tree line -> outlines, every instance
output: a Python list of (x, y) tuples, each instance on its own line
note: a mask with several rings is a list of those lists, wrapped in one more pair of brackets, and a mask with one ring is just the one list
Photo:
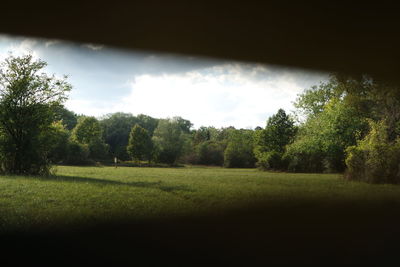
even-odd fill
[(181, 163), (210, 165), (230, 167), (257, 167), (263, 170), (300, 172), (343, 172), (348, 179), (379, 183), (400, 183), (400, 90), (390, 84), (362, 75), (358, 77), (332, 74), (330, 79), (303, 91), (294, 103), (296, 109), (291, 115), (282, 109), (266, 120), (266, 126), (249, 129), (202, 127), (194, 130), (190, 121), (180, 117), (162, 119), (148, 116), (118, 112), (98, 118), (76, 114), (63, 106), (71, 86), (67, 81), (67, 77), (57, 78), (40, 72), (46, 65), (44, 61), (34, 59), (30, 55), (19, 57), (10, 56), (1, 64), (0, 74), (0, 166), (2, 173), (27, 174), (45, 174), (49, 172), (51, 164), (93, 164), (97, 162), (109, 163), (115, 157), (122, 161), (132, 161), (137, 164), (161, 164), (175, 165)]

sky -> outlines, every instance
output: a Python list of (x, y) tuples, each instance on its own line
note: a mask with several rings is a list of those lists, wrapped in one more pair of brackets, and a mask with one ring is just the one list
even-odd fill
[(201, 126), (229, 127), (253, 129), (258, 126), (264, 127), (268, 118), (282, 108), (289, 113), (294, 110), (293, 102), (302, 91), (328, 79), (328, 74), (262, 64), (171, 54), (163, 54), (146, 51), (135, 51), (121, 50), (97, 44), (81, 44), (64, 41), (0, 35), (0, 61), (10, 54), (19, 55), (30, 53), (48, 63), (45, 72), (59, 76), (68, 75), (68, 81), (73, 87), (65, 106), (76, 113), (100, 118), (108, 113), (121, 112), (132, 113), (133, 115), (144, 114), (157, 118), (180, 116), (191, 121), (196, 129)]

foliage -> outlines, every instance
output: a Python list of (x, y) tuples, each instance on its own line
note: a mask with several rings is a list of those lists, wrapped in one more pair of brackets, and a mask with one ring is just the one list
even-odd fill
[(109, 114), (99, 122), (103, 130), (103, 134), (105, 141), (110, 147), (110, 152), (114, 158), (116, 157), (122, 160), (128, 160), (129, 156), (127, 153), (126, 147), (128, 144), (129, 134), (133, 126), (137, 123), (137, 119), (131, 114), (127, 113), (117, 112), (118, 113)]
[(230, 168), (250, 168), (254, 167), (256, 161), (253, 150), (254, 143), (253, 138), (253, 131), (249, 130), (235, 130), (230, 133), (228, 140), (227, 146), (224, 152), (224, 166)]
[(364, 181), (372, 183), (400, 183), (400, 165), (399, 161), (400, 157), (400, 138), (398, 138), (394, 141), (390, 141), (388, 135), (388, 127), (385, 121), (373, 122), (375, 121), (369, 120), (370, 132), (360, 141), (354, 146), (347, 147), (347, 153), (346, 164), (348, 168), (346, 172), (346, 177), (350, 180), (355, 180)]
[(102, 159), (106, 158), (108, 153), (108, 146), (104, 142), (102, 132), (100, 125), (97, 119), (93, 117), (88, 117), (84, 116), (79, 118), (76, 127), (72, 130), (71, 137), (72, 141), (80, 144), (87, 145), (89, 149), (89, 158), (94, 159), (92, 160)]
[(198, 164), (209, 165), (222, 166), (224, 162), (224, 148), (221, 142), (213, 141), (209, 140), (201, 143), (197, 146)]
[(315, 85), (308, 89), (305, 89), (303, 93), (299, 95), (294, 104), (297, 109), (300, 116), (312, 117), (324, 111), (326, 105), (331, 99), (336, 98), (340, 98), (344, 90), (339, 90), (337, 77), (335, 75), (331, 75), (329, 82), (323, 82), (318, 85), (319, 86)]
[(58, 105), (53, 107), (54, 115), (54, 121), (62, 121), (62, 124), (66, 126), (64, 127), (68, 130), (71, 130), (76, 126), (78, 118), (78, 115), (71, 111), (67, 109), (63, 106), (62, 105)]
[(158, 162), (170, 164), (175, 164), (179, 158), (182, 154), (185, 140), (185, 135), (179, 122), (173, 119), (167, 119), (165, 120), (160, 120), (157, 127), (154, 132), (153, 138), (152, 138), (154, 145), (156, 160)]
[(180, 128), (183, 133), (188, 134), (190, 133), (190, 130), (193, 125), (189, 120), (186, 120), (181, 117), (177, 116), (178, 117), (173, 117), (171, 120), (178, 124)]
[(49, 160), (53, 163), (59, 163), (64, 162), (68, 153), (69, 137), (69, 132), (63, 124), (63, 121), (57, 121), (53, 122), (49, 130), (44, 133), (46, 142), (50, 147), (48, 156)]
[(93, 163), (89, 160), (90, 149), (89, 151), (89, 146), (86, 144), (82, 144), (75, 141), (69, 141), (67, 149), (68, 147), (67, 153), (65, 157), (64, 163), (74, 165), (85, 165)]
[(109, 114), (103, 118), (100, 122), (102, 128), (105, 141), (110, 147), (110, 153), (115, 157), (122, 160), (128, 160), (129, 156), (126, 148), (128, 144), (130, 131), (135, 124), (137, 124), (148, 131), (149, 135), (152, 136), (155, 129), (158, 123), (158, 119), (153, 118), (149, 116), (141, 114), (136, 117), (129, 113), (116, 112), (118, 113)]
[(287, 145), (292, 142), (297, 130), (292, 119), (287, 115), (283, 109), (279, 109), (277, 113), (268, 119), (266, 127), (264, 130), (255, 131), (255, 142), (254, 153), (257, 159), (257, 166), (262, 169), (267, 170), (267, 169), (284, 170), (287, 168), (286, 161), (282, 159), (283, 154)]
[(147, 159), (149, 162), (152, 158), (153, 148), (153, 144), (151, 138), (148, 133), (145, 129), (136, 124), (132, 129), (130, 133), (129, 142), (127, 147), (127, 151), (131, 158), (138, 162), (141, 160)]
[(293, 144), (289, 145), (286, 156), (290, 159), (289, 169), (292, 171), (315, 172), (327, 171), (330, 172), (342, 172), (345, 167), (345, 151), (347, 147), (356, 144), (357, 139), (366, 131), (366, 120), (360, 116), (356, 109), (350, 106), (338, 99), (332, 99), (324, 106), (324, 111), (309, 119), (300, 129), (300, 131)]
[(52, 75), (51, 77), (42, 71), (48, 64), (40, 59), (36, 60), (30, 55), (15, 57), (11, 55), (0, 65), (0, 159), (2, 163), (0, 167), (0, 171), (4, 173), (23, 174), (46, 174), (49, 172), (50, 164), (48, 157), (50, 147), (45, 137), (45, 133), (51, 130), (53, 119), (54, 118), (53, 107), (61, 105), (67, 99), (67, 93), (72, 88), (66, 81), (66, 77), (59, 79)]

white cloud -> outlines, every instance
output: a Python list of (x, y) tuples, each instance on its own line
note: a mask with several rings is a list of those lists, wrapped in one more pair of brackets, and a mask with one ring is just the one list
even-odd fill
[(19, 56), (28, 54), (32, 54), (33, 58), (39, 58), (39, 54), (37, 50), (38, 49), (35, 49), (39, 42), (35, 39), (29, 38), (25, 38), (20, 41), (17, 39), (6, 46), (2, 48), (2, 52), (0, 52), (0, 59), (2, 60), (8, 56), (10, 52), (15, 56)]
[(136, 76), (131, 85), (132, 92), (109, 110), (120, 110), (134, 114), (143, 113), (151, 116), (164, 118), (174, 116), (181, 116), (192, 121), (196, 127), (213, 125), (218, 127), (231, 125), (244, 128), (260, 126), (265, 126), (266, 119), (281, 107), (288, 111), (292, 109), (292, 102), (303, 89), (296, 81), (295, 76), (287, 73), (281, 76), (275, 75), (261, 79), (262, 75), (268, 75), (270, 72), (267, 67), (241, 64), (228, 64), (196, 71), (187, 72), (183, 74), (143, 75)]
[(88, 43), (83, 45), (82, 46), (90, 49), (96, 51), (100, 50), (104, 48), (104, 45), (101, 45)]
[(61, 41), (57, 39), (50, 39), (52, 40), (48, 40), (45, 42), (45, 46), (46, 48), (57, 44), (61, 43)]

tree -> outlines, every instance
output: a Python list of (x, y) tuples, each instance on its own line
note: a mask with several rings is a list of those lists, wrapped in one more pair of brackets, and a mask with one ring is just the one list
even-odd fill
[(51, 163), (59, 163), (65, 161), (67, 157), (68, 152), (69, 140), (69, 132), (63, 124), (63, 121), (57, 121), (52, 123), (52, 124), (48, 131), (44, 133), (47, 143), (50, 147), (48, 157)]
[(222, 166), (224, 161), (224, 150), (222, 145), (220, 142), (214, 141), (209, 140), (201, 143), (197, 146), (198, 164)]
[(2, 173), (25, 174), (48, 174), (50, 167), (50, 163), (48, 159), (48, 155), (50, 147), (44, 133), (48, 132), (53, 121), (54, 115), (53, 107), (62, 104), (67, 98), (67, 93), (71, 90), (71, 85), (66, 81), (67, 77), (57, 78), (53, 75), (49, 75), (43, 72), (43, 68), (48, 64), (40, 59), (35, 60), (32, 55), (28, 55), (17, 57), (11, 55), (0, 64), (0, 156), (1, 164), (0, 169)]
[(127, 147), (127, 151), (129, 155), (130, 155), (132, 159), (138, 162), (141, 160), (147, 159), (150, 163), (151, 158), (152, 160), (153, 144), (151, 138), (148, 133), (145, 129), (136, 124), (132, 129), (130, 133), (128, 146)]
[(146, 115), (140, 114), (136, 117), (129, 113), (115, 112), (117, 113), (109, 114), (102, 119), (101, 118), (100, 124), (102, 128), (105, 141), (110, 147), (110, 151), (113, 156), (117, 157), (122, 160), (128, 160), (129, 156), (126, 148), (128, 144), (130, 131), (135, 124), (137, 124), (143, 128), (148, 132), (149, 136), (152, 136), (155, 129), (159, 120)]
[(281, 170), (286, 169), (286, 162), (282, 159), (286, 146), (292, 142), (295, 136), (297, 129), (292, 118), (288, 115), (287, 115), (283, 109), (279, 109), (277, 113), (269, 118), (265, 129), (256, 131), (255, 134), (255, 147), (254, 152), (257, 159), (257, 165), (262, 169), (274, 169)]
[[(294, 142), (288, 146), (285, 156), (289, 162), (289, 170), (293, 171), (308, 172), (320, 172), (324, 171), (333, 172), (342, 172), (345, 168), (345, 164), (346, 148), (356, 144), (357, 140), (365, 135), (367, 131), (367, 124), (366, 119), (373, 115), (371, 107), (373, 97), (370, 94), (372, 85), (370, 81), (366, 76), (359, 79), (336, 75), (332, 75), (330, 81), (310, 90), (307, 90), (298, 98), (303, 100), (302, 105), (295, 104), (303, 112), (309, 110), (308, 116), (303, 124), (302, 124)], [(316, 110), (310, 107), (318, 107)]]
[(383, 120), (378, 122), (376, 122), (369, 120), (370, 131), (364, 138), (357, 143), (357, 145), (351, 146), (346, 149), (347, 155), (346, 160), (346, 164), (348, 168), (345, 176), (350, 180), (366, 181), (372, 183), (387, 183), (400, 184), (400, 166), (399, 162), (400, 154), (400, 138), (398, 137), (394, 141), (390, 141), (387, 122)]
[(89, 158), (96, 160), (99, 159), (103, 159), (107, 157), (108, 151), (108, 147), (105, 143), (103, 139), (102, 130), (98, 121), (96, 118), (83, 116), (79, 118), (76, 127), (72, 131), (71, 137), (72, 141), (80, 144), (87, 145), (89, 149)]
[(158, 162), (170, 164), (175, 164), (180, 156), (182, 155), (184, 143), (185, 143), (185, 135), (182, 130), (181, 126), (176, 120), (170, 119), (165, 120), (160, 120), (157, 127), (154, 132), (153, 138), (152, 138), (156, 152), (156, 158)]
[(128, 144), (129, 136), (131, 130), (134, 125), (138, 123), (138, 119), (129, 113), (116, 112), (118, 113), (109, 114), (99, 122), (102, 128), (105, 141), (110, 147), (110, 151), (113, 156), (119, 159), (124, 160), (128, 160), (129, 156), (126, 148)]
[(254, 149), (253, 130), (233, 130), (231, 129), (229, 134), (227, 146), (224, 152), (224, 166), (230, 168), (253, 168), (256, 161), (253, 150)]
[(147, 130), (149, 135), (152, 136), (158, 124), (159, 119), (153, 118), (153, 117), (142, 114), (140, 114), (136, 116), (137, 122), (138, 125)]
[(194, 125), (188, 120), (186, 120), (178, 116), (177, 117), (173, 117), (172, 120), (173, 121), (177, 123), (181, 129), (183, 133), (188, 134), (190, 133), (190, 128)]
[(62, 105), (58, 105), (54, 107), (54, 112), (55, 116), (54, 117), (54, 121), (62, 121), (62, 124), (66, 126), (64, 127), (68, 130), (71, 130), (76, 126), (78, 118), (77, 114), (67, 109), (63, 106)]

